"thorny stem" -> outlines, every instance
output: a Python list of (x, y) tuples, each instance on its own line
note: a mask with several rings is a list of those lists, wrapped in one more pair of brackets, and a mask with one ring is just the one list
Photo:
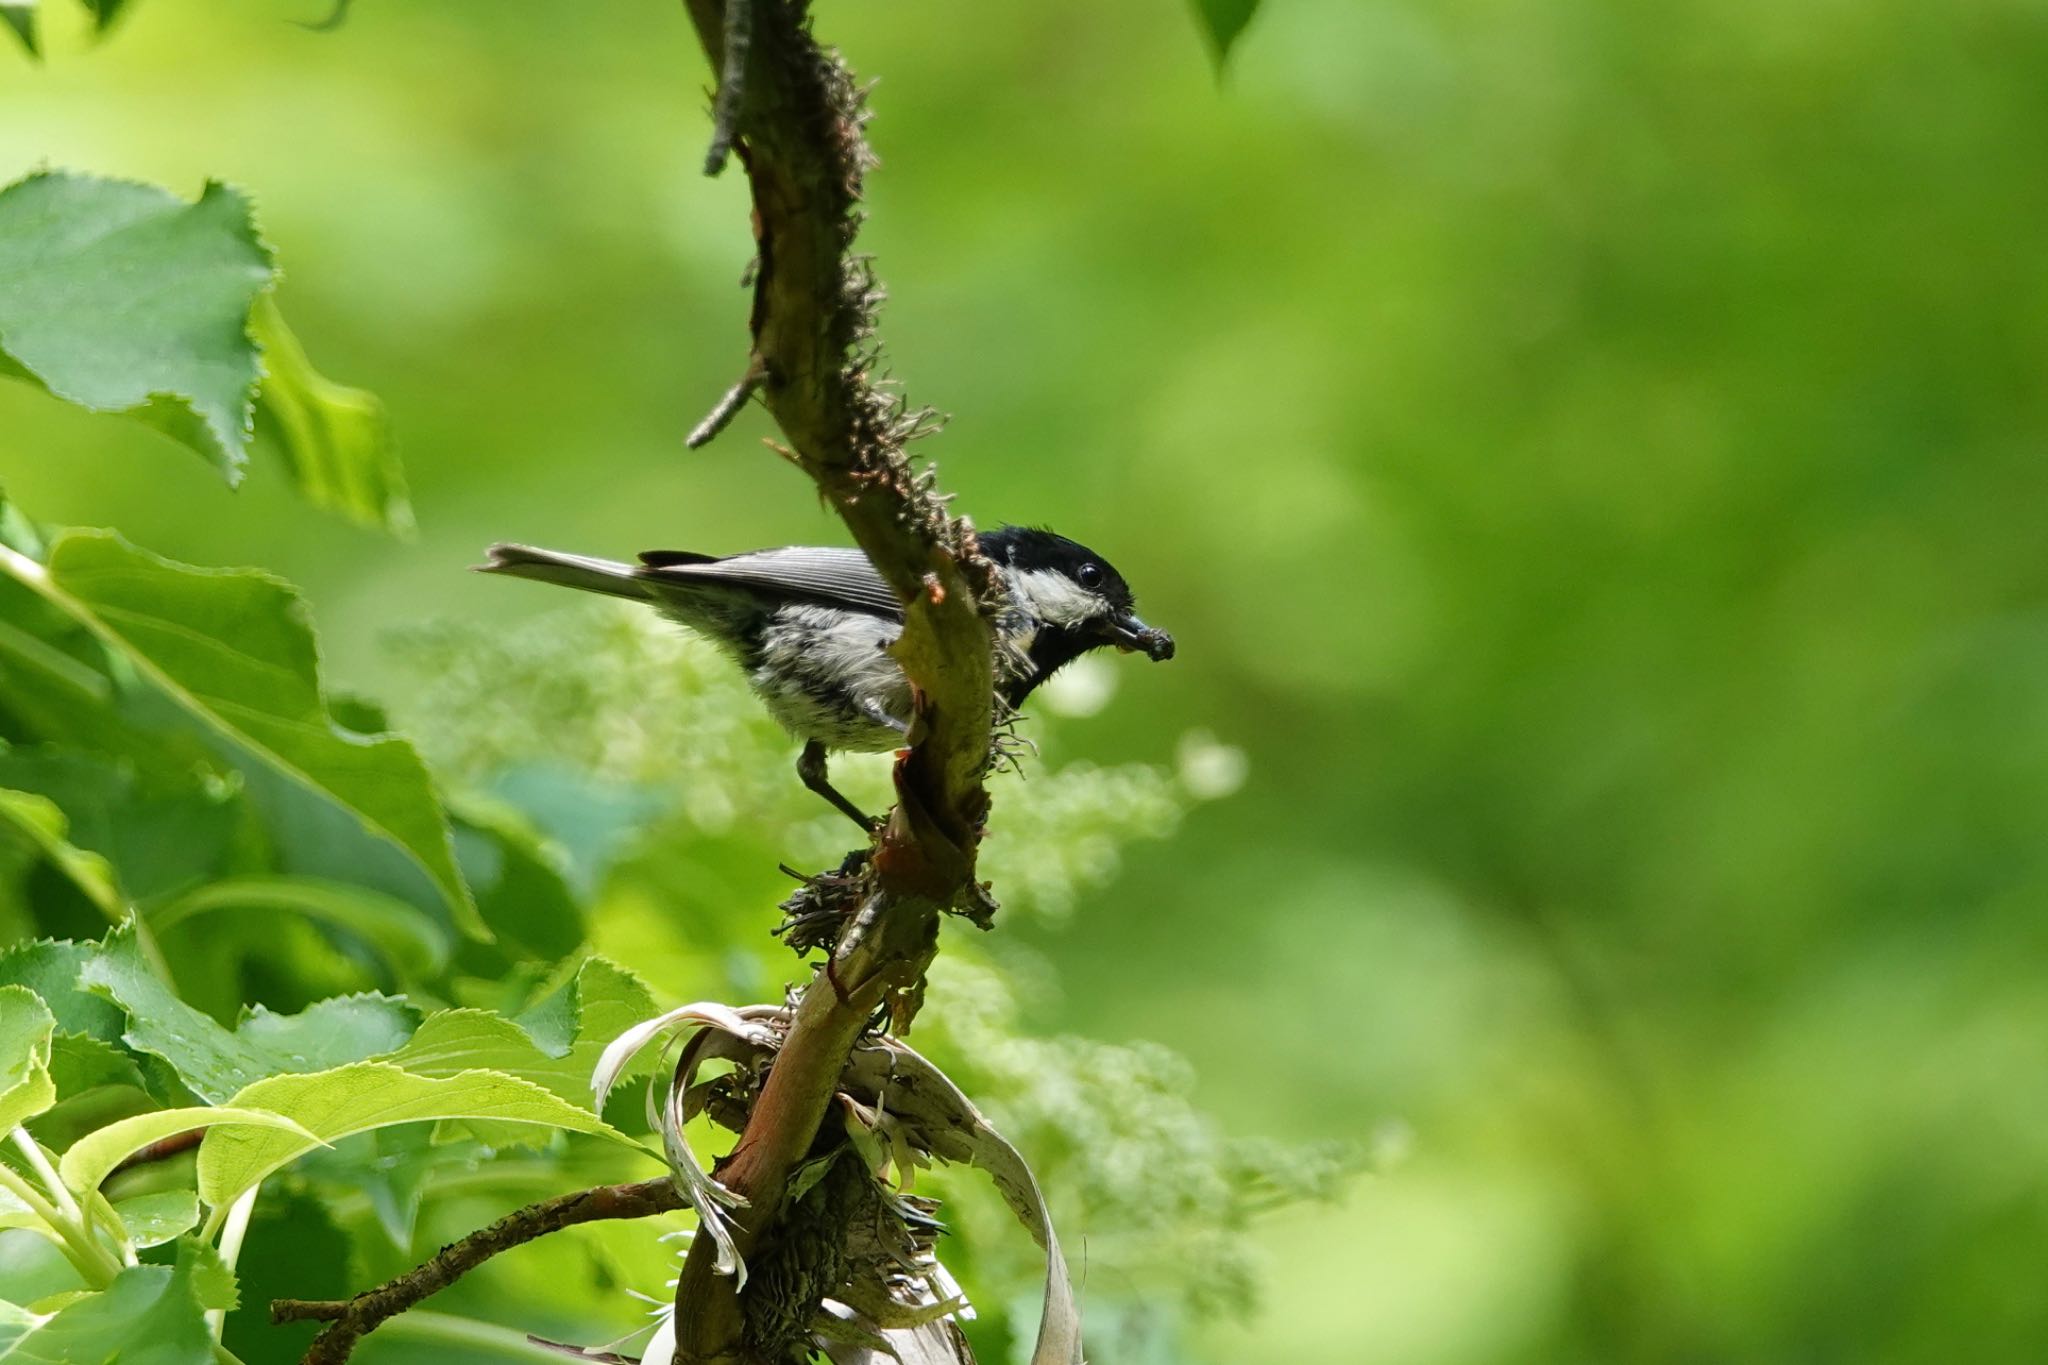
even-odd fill
[(448, 1286), (463, 1275), (505, 1250), (570, 1226), (596, 1221), (645, 1217), (681, 1209), (686, 1202), (671, 1179), (663, 1178), (632, 1184), (599, 1186), (531, 1204), (448, 1246), (420, 1266), (346, 1300), (274, 1299), (269, 1307), (272, 1324), (318, 1320), (329, 1323), (306, 1351), (301, 1365), (342, 1365), (362, 1336)]
[[(924, 420), (874, 388), (873, 309), (881, 294), (863, 259), (851, 254), (863, 175), (871, 160), (860, 131), (866, 114), (846, 68), (810, 38), (806, 0), (747, 0), (750, 40), (744, 51), (728, 50), (728, 0), (684, 0), (714, 72), (743, 72), (743, 84), (723, 86), (754, 205), (759, 267), (755, 276), (748, 372), (763, 375), (759, 392), (807, 474), (905, 604), (905, 632), (894, 648), (918, 702), (911, 747), (896, 766), (897, 805), (879, 838), (866, 898), (831, 953), (831, 968), (808, 986), (735, 1150), (717, 1171), (722, 1183), (749, 1201), (734, 1222), (741, 1257), (774, 1238), (789, 1174), (812, 1148), (850, 1052), (880, 1005), (906, 1024), (914, 1010), (943, 911), (977, 903), (973, 861), (988, 803), (982, 782), (989, 761), (993, 715), (992, 613), (1000, 590), (967, 525), (950, 517), (928, 479), (913, 474), (903, 448)], [(676, 1289), (677, 1365), (762, 1365), (747, 1336), (749, 1319), (808, 1320), (810, 1305), (748, 1304), (748, 1297), (773, 1292), (752, 1281), (743, 1294), (716, 1272), (709, 1238), (692, 1245)]]
[[(866, 115), (848, 70), (810, 38), (807, 0), (684, 0), (713, 71), (723, 74), (713, 161), (729, 129), (753, 196), (758, 262), (744, 376), (690, 443), (705, 443), (756, 392), (790, 443), (789, 458), (810, 477), (905, 606), (905, 627), (892, 651), (911, 683), (916, 708), (907, 749), (894, 769), (898, 801), (877, 838), (861, 904), (801, 999), (735, 1148), (716, 1174), (748, 1203), (733, 1219), (742, 1258), (776, 1238), (788, 1178), (816, 1140), (850, 1054), (879, 1007), (906, 1026), (917, 1007), (944, 911), (989, 908), (974, 879), (975, 856), (988, 806), (983, 780), (990, 761), (994, 711), (992, 618), (1002, 591), (968, 524), (949, 515), (929, 476), (913, 471), (903, 446), (929, 428), (929, 417), (876, 388), (872, 314), (882, 294), (862, 258), (851, 254), (863, 174), (871, 161), (860, 130)], [(340, 1365), (360, 1337), (505, 1248), (576, 1222), (665, 1211), (683, 1203), (671, 1183), (592, 1190), (535, 1205), (454, 1244), (418, 1269), (345, 1302), (273, 1301), (272, 1321), (328, 1321), (303, 1365)], [(714, 1269), (712, 1238), (694, 1240), (678, 1281), (676, 1365), (772, 1365), (747, 1341), (750, 1318), (808, 1321), (816, 1304), (751, 1302)], [(598, 1196), (621, 1211), (586, 1211)], [(734, 25), (727, 5), (745, 9)]]

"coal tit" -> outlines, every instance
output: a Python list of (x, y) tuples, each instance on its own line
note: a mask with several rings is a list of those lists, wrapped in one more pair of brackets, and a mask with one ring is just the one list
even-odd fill
[[(903, 606), (859, 549), (787, 546), (722, 557), (684, 551), (644, 552), (635, 565), (503, 543), (492, 546), (480, 569), (643, 602), (708, 638), (736, 660), (777, 721), (806, 742), (796, 768), (804, 784), (866, 828), (873, 823), (827, 780), (827, 750), (877, 752), (900, 746), (907, 732), (912, 709), (909, 682), (887, 649), (902, 631)], [(1006, 527), (979, 536), (982, 549), (1001, 574), (1011, 600), (997, 627), (996, 679), (999, 696), (1014, 711), (1041, 682), (1085, 652), (1107, 645), (1165, 660), (1174, 654), (1173, 638), (1136, 617), (1128, 583), (1104, 558), (1071, 540), (1040, 528)]]

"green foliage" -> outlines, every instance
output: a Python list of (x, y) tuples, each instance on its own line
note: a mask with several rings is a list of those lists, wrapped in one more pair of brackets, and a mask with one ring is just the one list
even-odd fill
[(106, 860), (67, 841), (67, 818), (58, 806), (40, 795), (0, 789), (0, 819), (16, 838), (47, 860), (54, 869), (62, 873), (84, 898), (112, 919), (120, 919), (122, 900)]
[(465, 931), (486, 934), (455, 864), (448, 824), (410, 745), (396, 736), (362, 737), (339, 727), (326, 712), (318, 678), (316, 649), (296, 592), (264, 573), (193, 569), (145, 553), (107, 532), (69, 532), (51, 544), (46, 565), (0, 548), (0, 571), (37, 595), (129, 667), (154, 701), (169, 702), (249, 781), (252, 795), (291, 857), (293, 844), (317, 838), (335, 822), (307, 811), (308, 797), (371, 836), (396, 848), (430, 878)]
[[(1020, 1032), (1018, 1004), (1002, 975), (967, 955), (951, 954), (934, 968), (926, 1042), (1021, 1150), (1028, 1152), (1066, 1238), (1086, 1237), (1091, 1266), (1108, 1268), (1118, 1286), (1110, 1301), (1161, 1312), (1160, 1331), (1179, 1320), (1246, 1310), (1256, 1298), (1261, 1261), (1245, 1235), (1254, 1217), (1278, 1204), (1333, 1197), (1362, 1156), (1352, 1143), (1276, 1144), (1232, 1136), (1193, 1103), (1194, 1074), (1183, 1058), (1156, 1044), (1113, 1045), (1076, 1037), (1037, 1038)], [(948, 1200), (962, 1203), (971, 1246), (1001, 1262), (1019, 1258), (1020, 1249), (993, 1235), (1008, 1215), (964, 1180), (943, 1178)], [(1006, 1274), (1026, 1274), (1027, 1259)]]
[(108, 1124), (67, 1147), (58, 1170), (64, 1184), (76, 1198), (89, 1200), (118, 1166), (154, 1144), (188, 1133), (233, 1127), (279, 1130), (298, 1139), (311, 1138), (290, 1116), (265, 1108), (233, 1105), (152, 1111)]
[(0, 5), (0, 22), (4, 22), (15, 34), (17, 39), (31, 55), (39, 55), (36, 25), (36, 11), (39, 0), (5, 0)]
[(259, 235), (248, 198), (230, 187), (210, 182), (192, 205), (155, 186), (42, 171), (0, 191), (0, 374), (24, 378), (89, 411), (126, 414), (157, 428), (210, 461), (232, 485), (240, 480), (258, 418), (306, 497), (363, 524), (404, 531), (411, 526), (403, 479), (381, 405), (371, 395), (331, 383), (315, 370), (268, 295), (278, 279), (271, 249)]
[(57, 1096), (49, 1071), (51, 1040), (55, 1025), (54, 1017), (40, 997), (21, 985), (0, 986), (0, 1129), (10, 1129), (49, 1108)]
[(305, 1075), (278, 1075), (254, 1083), (234, 1097), (234, 1107), (256, 1109), (292, 1120), (303, 1133), (227, 1126), (210, 1132), (201, 1147), (197, 1168), (198, 1194), (219, 1216), (229, 1205), (272, 1173), (324, 1143), (395, 1124), (417, 1122), (488, 1124), (497, 1135), (509, 1128), (558, 1129), (627, 1140), (593, 1114), (555, 1096), (531, 1082), (491, 1070), (465, 1069), (443, 1077), (419, 1075), (399, 1064), (363, 1062)]
[[(257, 236), (247, 199), (230, 187), (209, 183), (193, 205), (153, 186), (41, 172), (0, 191), (0, 334), (5, 336), (4, 362), (60, 397), (93, 411), (129, 413), (171, 435), (213, 462), (231, 482), (240, 477), (259, 363), (246, 332), (247, 318), (274, 272), (270, 252)], [(161, 283), (138, 290), (137, 280)]]
[(250, 337), (260, 353), (264, 372), (255, 412), (257, 433), (271, 441), (281, 454), (297, 487), (310, 500), (367, 527), (380, 527), (405, 536), (414, 528), (395, 439), (381, 401), (369, 392), (337, 384), (315, 371), (301, 344), (288, 329), (272, 298), (260, 299), (250, 315)]
[[(463, 787), (441, 868), (501, 933), (460, 940), (448, 895), (393, 894), (388, 864), (329, 862), (311, 876), (290, 833), (313, 797), (385, 847), (419, 853), (388, 830), (430, 830), (444, 807), (401, 740), (342, 728), (320, 694), (311, 636), (296, 598), (271, 578), (174, 566), (99, 532), (48, 537), (21, 527), (5, 557), (13, 656), (37, 664), (42, 683), (3, 701), (6, 769), (50, 795), (14, 794), (22, 887), (60, 885), (118, 925), (95, 943), (37, 939), (0, 954), (0, 1017), (11, 1066), (6, 1116), (61, 1152), (51, 1177), (15, 1176), (9, 1224), (38, 1231), (62, 1252), (86, 1297), (154, 1315), (194, 1301), (170, 1281), (135, 1281), (120, 1254), (200, 1231), (208, 1245), (244, 1194), (280, 1184), (361, 1211), (338, 1219), (340, 1248), (408, 1248), (435, 1189), (533, 1179), (484, 1156), (523, 1149), (562, 1185), (576, 1167), (620, 1179), (645, 1170), (654, 1154), (591, 1109), (591, 1074), (604, 1045), (657, 1010), (640, 977), (563, 939), (564, 925), (615, 937), (688, 869), (773, 865), (738, 829), (765, 811), (824, 859), (845, 837), (786, 775), (786, 746), (729, 668), (650, 620), (597, 605), (506, 634), (441, 628), (413, 636), (407, 651), (436, 681), (408, 710)], [(964, 966), (973, 987), (931, 1012), (992, 1103), (1027, 1127), (1055, 1161), (1054, 1205), (1085, 1228), (1102, 1219), (1126, 1230), (1097, 1254), (1185, 1308), (1207, 1312), (1242, 1298), (1247, 1262), (1232, 1241), (1254, 1199), (1250, 1164), (1186, 1105), (1182, 1072), (1165, 1054), (1023, 1042), (991, 968)], [(1050, 854), (1009, 853), (1020, 907), (1063, 916), (1078, 893), (1112, 875), (1121, 841), (1170, 833), (1198, 787), (1142, 764), (1112, 771), (1075, 766), (1004, 786), (1015, 827)], [(694, 901), (693, 951), (662, 974), (753, 959), (748, 976), (765, 982), (792, 970), (746, 921)], [(967, 1193), (963, 1225), (992, 1284), (1029, 1284), (1038, 1272), (1004, 1218), (981, 1219)], [(544, 786), (507, 779), (546, 770), (574, 775), (578, 791), (614, 792), (607, 829), (569, 823)], [(124, 1162), (200, 1133), (197, 1160), (168, 1188), (128, 1189)], [(194, 862), (166, 858), (141, 831), (192, 828), (194, 812), (225, 812), (225, 835)], [(1286, 1196), (1318, 1192), (1317, 1160), (1296, 1153)], [(1060, 1111), (1045, 1088), (1060, 1079), (1101, 1091)], [(572, 846), (580, 896), (562, 876), (550, 825)], [(532, 681), (531, 709), (504, 701), (507, 682)], [(993, 1293), (980, 1332), (1011, 1331)], [(562, 1146), (561, 1132), (610, 1140), (586, 1151)], [(1152, 1171), (1150, 1183), (1119, 1185), (1110, 1169)], [(350, 720), (382, 727), (376, 710), (351, 702)], [(22, 912), (47, 921), (55, 905), (30, 897)], [(1200, 1263), (1194, 1289), (1167, 1287)], [(964, 941), (948, 957), (979, 958)]]
[[(0, 22), (6, 22), (30, 57), (40, 56), (37, 22), (41, 0), (5, 0), (0, 5)], [(90, 15), (95, 33), (104, 33), (126, 7), (126, 0), (82, 0), (83, 9)]]
[(73, 1365), (85, 1361), (121, 1361), (125, 1365), (212, 1365), (214, 1341), (205, 1321), (206, 1310), (231, 1308), (235, 1305), (234, 1278), (214, 1249), (192, 1238), (180, 1239), (174, 1265), (140, 1265), (123, 1268), (104, 1291), (73, 1300), (15, 1341), (6, 1359), (32, 1365)]
[[(11, 1360), (217, 1360), (222, 1338), (250, 1365), (296, 1357), (296, 1340), (263, 1320), (269, 1293), (344, 1293), (533, 1198), (661, 1169), (632, 1102), (594, 1109), (589, 1078), (607, 1041), (658, 1011), (660, 997), (772, 999), (806, 971), (764, 932), (786, 883), (776, 864), (836, 864), (846, 833), (789, 775), (790, 747), (722, 658), (642, 614), (599, 609), (542, 617), (515, 631), (415, 624), (396, 652), (427, 681), (393, 707), (416, 750), (371, 699), (329, 691), (305, 599), (269, 573), (175, 563), (104, 529), (50, 531), (0, 502), (0, 944), (0, 1354)], [(322, 377), (276, 310), (277, 266), (244, 194), (210, 183), (195, 204), (148, 186), (46, 170), (0, 191), (0, 371), (81, 409), (136, 418), (191, 448), (234, 485), (254, 443), (274, 447), (304, 498), (364, 525), (407, 531), (411, 515), (383, 404)], [(1164, 1050), (1024, 1039), (1006, 980), (1031, 966), (949, 933), (954, 976), (935, 982), (931, 1032), (985, 1099), (1049, 1159), (1048, 1198), (1120, 1286), (1116, 1313), (1208, 1314), (1241, 1302), (1250, 1278), (1244, 1222), (1267, 1202), (1325, 1194), (1341, 1161), (1320, 1149), (1252, 1150), (1192, 1107), (1186, 1066)], [(1235, 787), (1242, 756), (1193, 735), (1178, 766), (1035, 763), (1030, 781), (1003, 779), (987, 866), (1014, 926), (1063, 921), (1116, 875), (1126, 845), (1170, 837), (1190, 809)], [(450, 1310), (498, 1321), (506, 1303), (531, 1303), (560, 1336), (609, 1340), (640, 1325), (620, 1285), (658, 1294), (673, 1266), (656, 1228), (623, 1226), (550, 1240), (448, 1292)], [(988, 1194), (963, 1191), (946, 1257), (975, 1267), (984, 1343), (1029, 1336), (1029, 1311), (1009, 1307), (1040, 1271)], [(1250, 14), (1207, 8), (1220, 57)], [(883, 798), (885, 762), (849, 763), (852, 786)], [(34, 48), (34, 7), (11, 4), (0, 15)], [(395, 1331), (378, 1350), (409, 1358)], [(103, 28), (117, 4), (87, 6)]]
[(1259, 0), (1192, 0), (1198, 22), (1210, 44), (1215, 61), (1220, 68), (1227, 59), (1233, 46), (1258, 10)]

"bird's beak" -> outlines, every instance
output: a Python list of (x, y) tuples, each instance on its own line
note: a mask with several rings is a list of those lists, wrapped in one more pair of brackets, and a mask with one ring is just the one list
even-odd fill
[(1163, 661), (1173, 657), (1176, 648), (1172, 636), (1165, 631), (1150, 627), (1133, 614), (1127, 612), (1112, 619), (1109, 625), (1110, 638), (1120, 651), (1143, 651), (1154, 661)]

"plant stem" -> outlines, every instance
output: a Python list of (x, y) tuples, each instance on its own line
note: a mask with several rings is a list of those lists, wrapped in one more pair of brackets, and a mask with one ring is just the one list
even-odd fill
[[(248, 1228), (256, 1199), (261, 1186), (260, 1181), (237, 1199), (230, 1207), (221, 1231), (218, 1249), (223, 1261), (229, 1270), (235, 1270)], [(220, 1342), (224, 1328), (225, 1310), (215, 1309), (206, 1313), (208, 1325), (215, 1341)]]
[(599, 1186), (527, 1206), (446, 1247), (422, 1265), (347, 1300), (319, 1301), (276, 1299), (270, 1305), (270, 1322), (321, 1321), (329, 1324), (305, 1352), (303, 1365), (338, 1365), (347, 1359), (362, 1336), (404, 1313), (492, 1257), (513, 1247), (579, 1223), (650, 1216), (680, 1210), (686, 1202), (670, 1177), (631, 1184)]
[(94, 1240), (82, 1221), (68, 1216), (58, 1208), (29, 1180), (0, 1162), (0, 1186), (20, 1199), (60, 1239), (59, 1244), (66, 1257), (93, 1289), (104, 1289), (122, 1269), (119, 1262)]

